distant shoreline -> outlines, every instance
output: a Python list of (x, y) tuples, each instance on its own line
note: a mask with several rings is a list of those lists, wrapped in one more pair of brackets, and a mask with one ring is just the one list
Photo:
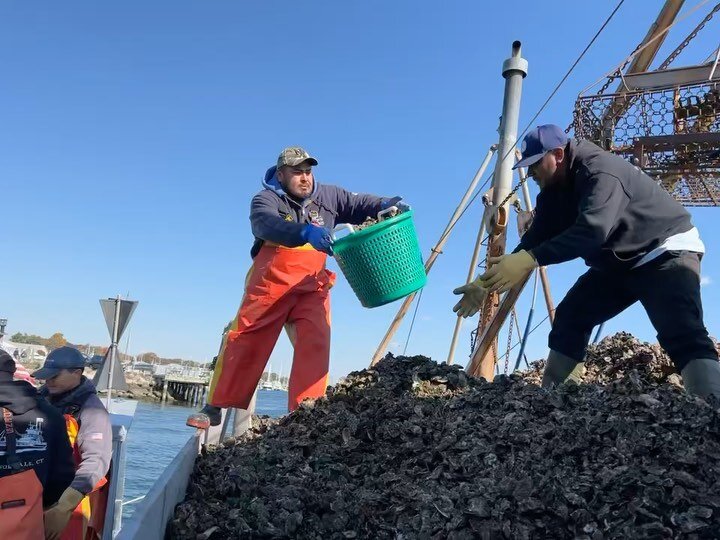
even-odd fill
[[(162, 403), (162, 391), (154, 388), (154, 379), (152, 375), (140, 372), (126, 371), (124, 374), (128, 389), (123, 391), (117, 390), (112, 390), (112, 396), (121, 398), (130, 399), (152, 403)], [(96, 370), (90, 368), (86, 368), (84, 375), (91, 380), (95, 377)], [(169, 394), (165, 403), (184, 403), (184, 402), (173, 399)], [(104, 391), (98, 394), (105, 395)]]

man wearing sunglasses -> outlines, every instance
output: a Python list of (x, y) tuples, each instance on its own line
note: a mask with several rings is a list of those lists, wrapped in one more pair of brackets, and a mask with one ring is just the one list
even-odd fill
[(490, 268), (475, 281), (454, 291), (463, 296), (454, 309), (462, 317), (476, 313), (488, 291), (505, 292), (521, 282), (535, 268), (582, 258), (590, 269), (578, 279), (558, 306), (549, 338), (550, 352), (542, 383), (547, 388), (570, 380), (581, 381), (585, 352), (593, 328), (610, 319), (638, 301), (643, 305), (657, 333), (658, 341), (671, 357), (689, 392), (702, 397), (713, 395), (720, 398), (720, 366), (717, 352), (704, 324), (700, 290), (700, 264), (705, 248), (688, 212), (651, 178), (629, 162), (587, 141), (573, 142), (557, 125), (543, 125), (529, 132), (522, 143), (522, 157), (515, 167), (526, 167), (540, 188), (533, 222), (512, 254), (489, 259)]

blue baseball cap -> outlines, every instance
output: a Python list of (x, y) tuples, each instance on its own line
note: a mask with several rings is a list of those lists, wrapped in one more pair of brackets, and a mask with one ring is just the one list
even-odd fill
[(32, 376), (38, 379), (45, 380), (49, 379), (55, 376), (63, 369), (84, 369), (85, 365), (85, 358), (80, 351), (72, 347), (64, 346), (52, 351), (47, 357), (42, 368), (32, 374)]
[(542, 125), (528, 132), (521, 145), (521, 160), (512, 168), (527, 167), (539, 161), (548, 151), (565, 146), (569, 139), (565, 132), (558, 126), (551, 123), (546, 125)]

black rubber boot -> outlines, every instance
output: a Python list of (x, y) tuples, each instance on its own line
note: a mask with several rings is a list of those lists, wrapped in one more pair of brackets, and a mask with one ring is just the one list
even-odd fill
[(690, 361), (681, 372), (681, 374), (686, 391), (691, 394), (704, 398), (713, 395), (720, 400), (720, 363), (715, 359), (696, 359)]
[(584, 362), (576, 360), (556, 351), (551, 350), (548, 357), (541, 384), (543, 388), (550, 389), (561, 384), (568, 382), (572, 382), (577, 384), (581, 382), (585, 369)]
[(211, 426), (216, 426), (220, 425), (222, 417), (221, 408), (212, 406), (207, 404), (199, 411), (190, 415), (186, 421), (186, 425), (200, 429), (207, 429)]

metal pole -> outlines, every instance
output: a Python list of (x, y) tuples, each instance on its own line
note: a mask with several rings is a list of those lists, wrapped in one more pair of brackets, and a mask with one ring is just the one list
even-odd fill
[[(502, 327), (513, 310), (519, 297), (530, 278), (530, 273), (504, 295), (493, 317), (489, 320), (488, 324), (477, 337), (471, 358), (466, 367), (466, 372), (475, 376), (480, 372), (480, 360), (486, 357), (493, 347), (497, 352), (497, 337)], [(484, 373), (480, 376), (487, 377), (488, 373)]]
[(514, 149), (516, 144), (523, 79), (527, 75), (528, 63), (521, 55), (521, 41), (515, 41), (512, 45), (511, 57), (503, 62), (502, 75), (505, 79), (505, 86), (501, 124), (499, 131), (500, 135), (498, 147), (499, 158), (496, 162), (493, 185), (493, 203), (497, 208), (510, 192), (513, 174), (512, 168), (515, 162)]
[[(468, 272), (466, 283), (470, 283), (473, 279), (475, 275), (475, 270), (477, 266), (480, 252), (486, 229), (487, 207), (484, 208), (481, 225), (479, 229), (475, 245)], [(447, 360), (447, 364), (452, 364), (454, 360), (454, 355), (456, 348), (460, 330), (463, 323), (463, 318), (458, 315), (455, 325)]]
[[(493, 185), (493, 204), (494, 216), (487, 251), (489, 256), (498, 256), (504, 254), (507, 231), (506, 226), (508, 211), (507, 201), (504, 207), (499, 207), (507, 198), (511, 191), (513, 173), (512, 168), (515, 162), (514, 148), (516, 144), (523, 79), (527, 75), (528, 63), (521, 55), (521, 41), (513, 41), (511, 56), (503, 62), (502, 75), (505, 79), (505, 84), (501, 124), (499, 130), (498, 159), (495, 166)], [(490, 351), (481, 358), (474, 356), (470, 364), (474, 371), (472, 375), (483, 377), (492, 382), (496, 360), (494, 352)], [(482, 336), (497, 311), (498, 295), (495, 293), (488, 295), (481, 314), (478, 335)]]
[(223, 419), (222, 426), (218, 442), (217, 444), (221, 444), (224, 440), (230, 423), (230, 419), (233, 414), (238, 409), (230, 408), (225, 408), (225, 414)]
[(720, 60), (720, 48), (718, 48), (717, 54), (714, 61), (708, 80), (712, 80), (716, 69)]
[(117, 441), (115, 449), (118, 451), (113, 452), (113, 459), (118, 460), (117, 473), (117, 478), (112, 479), (118, 484), (115, 491), (116, 496), (114, 503), (115, 510), (113, 515), (112, 536), (113, 538), (119, 534), (122, 523), (122, 500), (124, 496), (126, 459), (126, 445), (127, 431), (124, 425), (119, 428)]
[[(435, 247), (432, 248), (431, 253), (425, 264), (425, 273), (429, 273), (435, 261), (439, 255), (451, 232), (460, 216), (465, 209), (470, 198), (486, 169), (490, 161), (497, 150), (497, 145), (492, 145), (488, 151), (481, 165), (472, 180), (461, 201), (458, 205), (439, 240)], [(376, 350), (371, 362), (371, 366), (376, 364), (382, 357), (408, 311), (416, 294), (412, 294), (405, 298), (383, 339)]]
[[(527, 181), (523, 181), (522, 185), (522, 189), (523, 197), (527, 211), (533, 211), (533, 206), (531, 196), (527, 185)], [(527, 174), (525, 168), (519, 168), (518, 170), (521, 181), (527, 178)]]
[[(518, 338), (518, 343), (522, 341), (523, 337), (523, 335), (519, 327), (519, 322), (515, 325), (516, 331)], [(515, 319), (517, 321), (519, 321), (519, 317), (518, 317), (516, 308), (514, 305), (512, 315)], [(530, 366), (529, 365), (526, 355), (525, 356), (523, 352), (523, 357), (525, 361), (526, 366)]]
[(109, 358), (110, 364), (108, 372), (108, 380), (106, 402), (106, 409), (110, 412), (111, 394), (113, 379), (114, 365), (115, 363), (118, 338), (118, 330), (120, 310), (120, 295), (117, 295), (115, 306), (115, 312), (114, 316), (111, 349)]
[(534, 315), (537, 292), (537, 290), (539, 271), (535, 273), (532, 301), (521, 344), (520, 349), (515, 366), (516, 371), (519, 367), (525, 350), (531, 327)]
[(252, 427), (252, 416), (255, 412), (257, 395), (257, 387), (256, 390), (247, 409), (237, 409), (235, 413), (233, 424), (233, 436), (238, 437), (244, 433)]
[[(546, 267), (540, 267), (539, 272), (549, 318), (551, 326), (553, 325), (555, 312), (554, 303), (552, 298), (548, 276)], [(533, 206), (532, 201), (527, 183), (527, 173), (525, 168), (519, 168), (518, 171), (522, 184), (523, 197), (527, 211), (533, 211)], [(519, 153), (516, 149), (516, 154), (519, 159)]]
[(599, 325), (599, 326), (596, 332), (593, 342), (593, 344), (597, 344), (599, 342), (601, 334), (604, 328), (605, 323), (604, 322)]

